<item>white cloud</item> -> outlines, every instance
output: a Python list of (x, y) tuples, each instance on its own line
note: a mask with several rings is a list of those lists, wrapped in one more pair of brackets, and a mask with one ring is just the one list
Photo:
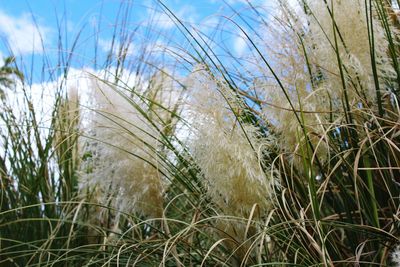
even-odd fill
[(181, 6), (177, 9), (171, 8), (173, 15), (169, 14), (168, 11), (164, 11), (159, 9), (148, 8), (148, 16), (153, 18), (148, 21), (149, 25), (154, 25), (161, 29), (166, 30), (173, 29), (176, 25), (176, 21), (175, 16), (181, 21), (186, 24), (190, 25), (196, 22), (199, 16), (199, 15), (195, 7), (191, 5), (186, 4)]
[[(227, 0), (227, 3), (230, 5), (239, 3), (242, 4), (247, 4), (247, 0)], [(209, 0), (210, 3), (213, 4), (219, 3), (223, 1), (217, 0)]]
[[(111, 48), (112, 44), (112, 40), (108, 40), (100, 38), (98, 41), (98, 47), (104, 52), (109, 52), (109, 51)], [(114, 42), (114, 46), (115, 48), (115, 44)]]
[(25, 13), (18, 17), (12, 17), (0, 10), (0, 35), (5, 38), (13, 53), (17, 54), (42, 53), (42, 42), (41, 38), (43, 38), (43, 43), (46, 44), (48, 39), (51, 32), (50, 28), (42, 25), (35, 25), (31, 18), (31, 15)]
[(174, 21), (165, 13), (162, 13), (157, 17), (156, 22), (157, 26), (163, 29), (170, 29), (174, 27), (175, 25)]
[(206, 33), (213, 30), (217, 28), (217, 27), (220, 23), (220, 18), (216, 16), (209, 16), (200, 22), (200, 26), (199, 28), (202, 32)]
[(230, 4), (237, 4), (238, 3), (243, 4), (247, 4), (247, 1), (245, 0), (228, 0), (227, 2)]
[[(111, 39), (104, 39), (100, 38), (98, 41), (98, 47), (104, 52), (109, 53), (111, 48), (113, 48), (113, 54), (116, 55), (118, 54), (119, 50), (121, 47), (121, 43), (118, 41), (114, 41), (114, 44), (113, 44)], [(132, 56), (136, 55), (136, 50), (133, 42), (129, 42), (131, 43), (125, 43), (123, 49), (127, 49), (126, 54), (128, 56)]]
[[(70, 68), (67, 79), (62, 75), (52, 81), (34, 83), (31, 85), (24, 84), (20, 81), (17, 80), (13, 91), (7, 91), (12, 93), (7, 94), (8, 101), (12, 106), (19, 107), (23, 103), (25, 103), (25, 93), (29, 92), (31, 102), (36, 113), (36, 118), (39, 125), (43, 132), (47, 132), (50, 128), (52, 119), (54, 115), (53, 112), (55, 101), (60, 90), (60, 88), (63, 88), (63, 93), (67, 92), (71, 95), (75, 95), (79, 98), (79, 102), (81, 106), (83, 119), (85, 119), (89, 110), (88, 108), (94, 108), (92, 105), (93, 99), (92, 95), (93, 85), (92, 81), (98, 79), (99, 83), (108, 79), (112, 81), (114, 76), (111, 73), (115, 73), (115, 69), (96, 71), (90, 68), (78, 69)], [(129, 88), (134, 87), (137, 83), (136, 76), (132, 73), (125, 72), (120, 78), (121, 84)], [(22, 109), (16, 108), (14, 111), (17, 118), (23, 116)], [(106, 78), (106, 74), (111, 74)]]
[(245, 51), (247, 48), (246, 37), (244, 33), (240, 32), (240, 33), (236, 38), (235, 36), (234, 43), (234, 49), (235, 53), (239, 56), (242, 56)]

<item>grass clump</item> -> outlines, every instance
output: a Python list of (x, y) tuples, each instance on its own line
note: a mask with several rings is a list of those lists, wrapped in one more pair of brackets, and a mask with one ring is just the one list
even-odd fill
[[(253, 16), (251, 21), (236, 11), (236, 17), (226, 18), (224, 26), (233, 25), (248, 45), (246, 54), (239, 57), (221, 49), (215, 40), (182, 21), (162, 3), (158, 5), (172, 19), (190, 45), (161, 63), (156, 56), (129, 66), (123, 44), (114, 65), (110, 53), (105, 71), (84, 70), (85, 90), (78, 93), (59, 85), (51, 111), (50, 124), (44, 129), (39, 126), (29, 90), (22, 80), (22, 99), (3, 93), (1, 179), (1, 264), (11, 265), (144, 266), (279, 266), (290, 265), (307, 266), (366, 265), (394, 266), (398, 264), (399, 208), (399, 93), (400, 83), (397, 4), (382, 0), (358, 1), (321, 0), (277, 1), (267, 11), (248, 2), (247, 9)], [(17, 115), (10, 107), (14, 101), (23, 101)], [(22, 79), (16, 67), (6, 70), (5, 78), (14, 73)], [(68, 82), (69, 76), (67, 69), (63, 78)], [(11, 84), (6, 82), (4, 92)]]

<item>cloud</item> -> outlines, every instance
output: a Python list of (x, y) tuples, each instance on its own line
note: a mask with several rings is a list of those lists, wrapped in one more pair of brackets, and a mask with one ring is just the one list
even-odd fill
[(115, 39), (113, 44), (112, 39), (106, 39), (100, 38), (98, 41), (98, 46), (102, 52), (109, 53), (112, 47), (113, 50), (112, 53), (114, 56), (118, 55), (120, 51), (118, 50), (123, 49), (124, 49), (126, 54), (126, 56), (134, 56), (138, 53), (136, 53), (137, 50), (133, 42), (126, 43), (125, 42), (121, 48), (121, 44), (118, 40), (117, 42)]
[(174, 27), (175, 25), (175, 24), (172, 18), (170, 18), (166, 13), (162, 13), (156, 18), (155, 22), (159, 28), (166, 29), (170, 29)]
[(41, 38), (43, 39), (43, 43), (46, 44), (49, 39), (49, 36), (51, 32), (50, 28), (47, 27), (40, 24), (36, 25), (33, 21), (30, 14), (25, 13), (18, 17), (9, 16), (9, 15), (0, 10), (0, 36), (5, 39), (10, 47), (13, 53), (21, 55), (23, 54), (38, 53), (42, 53), (42, 42)]
[[(247, 4), (247, 1), (245, 0), (227, 0), (226, 3), (230, 4), (228, 5), (239, 4), (237, 3), (242, 4)], [(220, 0), (209, 0), (209, 1), (211, 4), (215, 4), (220, 2)]]
[(203, 20), (200, 22), (200, 26), (199, 28), (202, 32), (206, 33), (213, 30), (217, 28), (220, 23), (220, 17), (214, 16), (210, 16), (208, 17), (207, 17)]
[(173, 11), (174, 16), (169, 14), (169, 13), (158, 8), (148, 8), (148, 17), (153, 18), (148, 21), (149, 25), (153, 25), (158, 27), (160, 29), (167, 30), (175, 28), (177, 23), (174, 17), (175, 16), (181, 21), (190, 25), (194, 23), (198, 20), (199, 16), (198, 12), (194, 6), (187, 4), (179, 5), (179, 8), (171, 8), (172, 13)]
[(239, 56), (242, 56), (245, 51), (247, 48), (246, 37), (244, 33), (243, 32), (239, 32), (241, 33), (236, 37), (235, 36), (234, 43), (234, 49), (235, 53)]

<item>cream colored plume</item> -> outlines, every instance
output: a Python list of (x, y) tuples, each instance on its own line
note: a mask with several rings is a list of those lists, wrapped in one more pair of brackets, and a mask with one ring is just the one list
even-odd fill
[(241, 216), (247, 216), (255, 204), (263, 212), (270, 208), (271, 203), (273, 176), (262, 168), (262, 152), (266, 149), (265, 144), (271, 142), (258, 135), (256, 127), (246, 124), (239, 124), (234, 112), (239, 116), (240, 108), (238, 101), (223, 82), (218, 81), (205, 71), (201, 71), (201, 67), (193, 72), (188, 81), (188, 86), (191, 97), (189, 101), (190, 119), (193, 129), (192, 140), (190, 144), (196, 164), (199, 166), (204, 177), (203, 183), (206, 187), (209, 197), (222, 208), (225, 214)]
[[(311, 0), (297, 3), (305, 3), (307, 8), (299, 8), (298, 4), (295, 8), (286, 1), (280, 1), (280, 9), (273, 21), (265, 29), (268, 40), (258, 45), (264, 46), (269, 61), (283, 88), (278, 83), (275, 78), (259, 82), (256, 87), (265, 102), (263, 114), (281, 136), (280, 145), (287, 153), (298, 152), (299, 145), (304, 145), (308, 138), (312, 143), (320, 160), (325, 161), (328, 157), (329, 138), (326, 133), (335, 129), (335, 125), (344, 121), (345, 96), (347, 97), (350, 110), (357, 121), (357, 115), (361, 109), (368, 107), (377, 109), (376, 98), (377, 94), (373, 77), (366, 11), (365, 1), (357, 0), (351, 1), (335, 0), (329, 1)], [(372, 22), (374, 30), (375, 55), (381, 95), (385, 94), (391, 81), (396, 77), (391, 60), (388, 53), (388, 39), (373, 7)], [(270, 77), (272, 73), (265, 67), (263, 72)], [(344, 81), (341, 77), (340, 68), (342, 68)], [(335, 42), (335, 33), (338, 45), (336, 49)], [(303, 133), (303, 127), (307, 135), (306, 139)], [(392, 27), (393, 33), (397, 31)]]
[(90, 137), (86, 142), (86, 151), (91, 154), (91, 160), (87, 162), (87, 169), (83, 183), (90, 187), (98, 187), (103, 197), (108, 194), (112, 195), (115, 208), (124, 212), (134, 212), (151, 217), (161, 217), (163, 206), (163, 195), (165, 188), (165, 178), (161, 173), (162, 168), (159, 163), (157, 153), (160, 146), (159, 139), (159, 133), (139, 111), (135, 105), (140, 105), (140, 108), (145, 109), (140, 100), (125, 90), (104, 82), (96, 78), (92, 78), (89, 83), (94, 107), (88, 118), (89, 123), (87, 132)]

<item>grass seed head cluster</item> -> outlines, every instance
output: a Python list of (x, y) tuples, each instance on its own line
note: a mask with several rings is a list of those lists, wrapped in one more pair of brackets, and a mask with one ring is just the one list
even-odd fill
[(188, 87), (191, 96), (189, 102), (193, 133), (193, 138), (190, 144), (195, 163), (200, 167), (206, 189), (213, 202), (220, 206), (225, 214), (240, 216), (248, 216), (253, 206), (257, 205), (263, 214), (271, 207), (272, 191), (272, 186), (274, 179), (269, 170), (264, 170), (263, 154), (268, 147), (269, 140), (260, 136), (255, 126), (238, 121), (241, 110), (239, 101), (223, 82), (215, 79), (208, 72), (199, 70), (193, 72), (189, 78)]
[[(125, 212), (133, 212), (152, 217), (160, 217), (162, 213), (164, 187), (165, 183), (157, 157), (158, 142), (159, 134), (149, 122), (135, 109), (129, 92), (106, 82), (92, 79), (90, 84), (91, 94), (94, 100), (94, 107), (90, 114), (89, 138), (86, 145), (87, 151), (90, 155), (89, 168), (82, 181), (92, 187), (98, 186), (103, 197), (111, 196), (116, 209)], [(107, 203), (108, 199), (102, 199), (102, 203)]]

